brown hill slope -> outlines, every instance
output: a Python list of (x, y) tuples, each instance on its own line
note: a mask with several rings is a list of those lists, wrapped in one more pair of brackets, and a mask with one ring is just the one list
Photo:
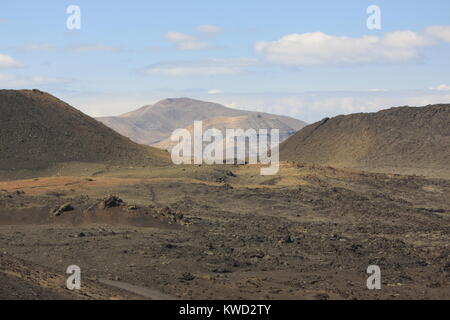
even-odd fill
[(424, 107), (403, 107), (393, 108), (375, 113), (363, 113), (337, 117), (320, 121), (304, 128), (280, 145), (280, 155), (282, 160), (294, 160), (335, 166), (367, 168), (373, 169), (380, 168), (418, 168), (436, 170), (450, 170), (450, 105), (431, 105)]
[(168, 143), (166, 139), (169, 139), (174, 130), (180, 128), (188, 128), (197, 120), (207, 121), (216, 118), (221, 119), (220, 123), (216, 123), (221, 127), (232, 128), (238, 120), (241, 126), (259, 128), (265, 125), (265, 128), (278, 128), (282, 132), (286, 133), (285, 138), (293, 134), (298, 130), (305, 126), (305, 122), (289, 117), (257, 112), (234, 109), (215, 103), (186, 98), (175, 98), (162, 100), (152, 105), (148, 105), (136, 110), (117, 117), (101, 117), (97, 119), (103, 123), (121, 134), (130, 138), (135, 142), (165, 148)]
[(59, 162), (100, 162), (130, 164), (143, 163), (155, 164), (167, 161), (168, 156), (159, 150), (145, 146), (139, 145), (120, 135), (106, 126), (51, 95), (37, 90), (0, 90), (0, 169), (35, 169), (44, 168)]
[[(236, 117), (217, 117), (204, 120), (202, 124), (203, 130), (204, 131), (215, 128), (221, 131), (225, 139), (226, 129), (241, 129), (245, 130), (252, 129), (257, 130), (262, 129), (275, 128), (279, 129), (279, 142), (283, 141), (294, 134), (295, 130), (284, 123), (280, 118), (281, 117), (267, 114), (250, 114)], [(172, 142), (169, 137), (161, 142), (151, 145), (155, 147), (170, 151), (178, 142)], [(194, 133), (194, 126), (191, 125), (185, 128), (191, 133), (192, 137)], [(268, 133), (270, 136), (270, 129)]]

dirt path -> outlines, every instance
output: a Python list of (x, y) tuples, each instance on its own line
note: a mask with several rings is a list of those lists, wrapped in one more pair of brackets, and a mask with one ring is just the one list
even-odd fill
[(134, 294), (140, 295), (146, 298), (153, 300), (176, 300), (176, 298), (162, 293), (157, 290), (131, 284), (119, 281), (103, 279), (99, 279), (99, 282), (106, 285), (125, 290)]

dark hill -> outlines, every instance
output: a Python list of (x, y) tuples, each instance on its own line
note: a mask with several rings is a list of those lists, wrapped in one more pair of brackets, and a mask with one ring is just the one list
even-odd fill
[(96, 120), (86, 115), (64, 102), (49, 94), (36, 90), (0, 90), (0, 169), (35, 169), (44, 168), (59, 162), (101, 162), (133, 165), (138, 163), (155, 164), (168, 162), (168, 155), (156, 149), (137, 144), (117, 133)]
[(305, 127), (280, 145), (280, 155), (282, 160), (290, 160), (308, 162), (333, 166), (365, 168), (369, 169), (384, 168), (417, 168), (435, 170), (450, 170), (450, 105), (441, 104), (422, 107), (403, 107), (393, 108), (374, 113), (362, 113), (336, 117), (331, 119), (326, 119)]

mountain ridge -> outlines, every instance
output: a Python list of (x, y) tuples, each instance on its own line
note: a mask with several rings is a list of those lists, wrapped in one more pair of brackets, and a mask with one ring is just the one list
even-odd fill
[(187, 128), (192, 125), (194, 121), (199, 120), (203, 121), (218, 118), (223, 118), (221, 126), (226, 126), (227, 123), (235, 122), (236, 117), (248, 116), (250, 117), (255, 116), (260, 118), (262, 122), (268, 119), (278, 119), (282, 125), (281, 130), (293, 133), (307, 124), (303, 121), (288, 117), (270, 114), (262, 112), (240, 110), (226, 107), (217, 103), (210, 102), (188, 98), (168, 98), (151, 105), (147, 105), (135, 110), (116, 117), (99, 117), (98, 120), (122, 134), (129, 137), (136, 142), (149, 145), (158, 146), (162, 142), (166, 141), (174, 130), (180, 128)]

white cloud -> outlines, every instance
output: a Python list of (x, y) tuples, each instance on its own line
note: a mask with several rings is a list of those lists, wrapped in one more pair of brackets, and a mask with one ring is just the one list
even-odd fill
[(47, 44), (29, 44), (31, 45), (26, 45), (18, 47), (19, 50), (24, 51), (49, 51), (54, 49), (55, 48), (53, 45)]
[(221, 32), (222, 30), (222, 28), (218, 26), (206, 24), (201, 25), (197, 26), (197, 30), (202, 33), (206, 33), (208, 34)]
[(0, 74), (0, 86), (4, 88), (19, 88), (28, 87), (41, 86), (53, 84), (66, 83), (70, 80), (59, 78), (53, 78), (37, 76), (29, 76), (31, 77), (23, 76), (10, 75), (4, 74)]
[(431, 92), (427, 90), (410, 90), (408, 91), (370, 92), (338, 92), (316, 92), (294, 93), (259, 93), (237, 94), (229, 93), (218, 96), (211, 96), (197, 97), (200, 99), (205, 99), (228, 106), (228, 107), (289, 116), (311, 123), (318, 121), (326, 117), (332, 117), (343, 114), (347, 114), (363, 112), (376, 112), (380, 110), (395, 107), (408, 105), (413, 106), (424, 106), (429, 104), (450, 103), (450, 92)]
[(439, 40), (447, 42), (450, 42), (450, 26), (430, 26), (432, 27), (427, 27), (424, 31), (424, 33), (430, 37), (433, 37)]
[(165, 35), (166, 40), (173, 42), (176, 44), (178, 49), (181, 50), (202, 50), (207, 49), (209, 48), (209, 44), (207, 42), (199, 40), (195, 37), (184, 33), (178, 32), (167, 32)]
[(231, 75), (235, 74), (240, 73), (240, 69), (220, 66), (193, 66), (171, 65), (173, 66), (167, 65), (169, 66), (158, 66), (152, 67), (146, 70), (146, 74), (151, 75), (173, 76), (177, 77), (190, 76), (201, 76), (224, 75)]
[(22, 67), (22, 64), (20, 63), (10, 56), (2, 54), (0, 54), (0, 68), (15, 68)]
[(356, 38), (329, 35), (319, 32), (286, 35), (276, 41), (266, 42), (260, 41), (255, 44), (256, 51), (264, 57), (267, 62), (284, 65), (307, 65), (340, 64), (386, 63), (401, 62), (417, 59), (421, 48), (438, 44), (438, 40), (443, 40), (447, 38), (449, 32), (449, 27), (431, 27), (420, 33), (409, 31), (390, 32), (382, 36), (364, 36)]
[(439, 85), (435, 87), (430, 88), (430, 90), (441, 91), (450, 91), (450, 85), (442, 84), (440, 85)]
[(187, 41), (195, 41), (196, 39), (196, 38), (190, 35), (184, 33), (178, 32), (168, 32), (165, 34), (165, 38), (170, 41), (176, 42)]
[(213, 90), (209, 90), (207, 93), (210, 95), (214, 95), (222, 93), (222, 91), (218, 89), (211, 89)]
[(78, 93), (70, 92), (65, 92), (58, 95), (57, 96), (71, 105), (75, 106), (85, 113), (93, 117), (112, 116), (116, 116), (137, 109), (141, 107), (161, 100), (159, 96), (153, 96), (147, 92), (139, 94), (128, 92), (119, 92), (91, 93), (83, 91)]
[(108, 45), (98, 44), (84, 44), (69, 46), (64, 46), (58, 47), (50, 44), (44, 43), (39, 44), (33, 44), (17, 46), (17, 49), (21, 51), (49, 51), (58, 49), (75, 52), (109, 52), (120, 51), (121, 48)]
[(370, 92), (386, 92), (389, 90), (385, 89), (377, 88), (374, 88), (372, 89), (367, 90)]
[(199, 61), (159, 64), (153, 65), (145, 69), (144, 73), (148, 75), (157, 75), (177, 77), (192, 76), (204, 76), (227, 75), (233, 75), (242, 73), (245, 67), (250, 66), (256, 63), (256, 59), (246, 58), (242, 58), (238, 59), (210, 59)]
[(68, 49), (69, 51), (80, 52), (109, 52), (118, 51), (119, 49), (115, 47), (106, 45), (96, 44), (92, 44), (94, 45), (82, 45), (70, 47)]

